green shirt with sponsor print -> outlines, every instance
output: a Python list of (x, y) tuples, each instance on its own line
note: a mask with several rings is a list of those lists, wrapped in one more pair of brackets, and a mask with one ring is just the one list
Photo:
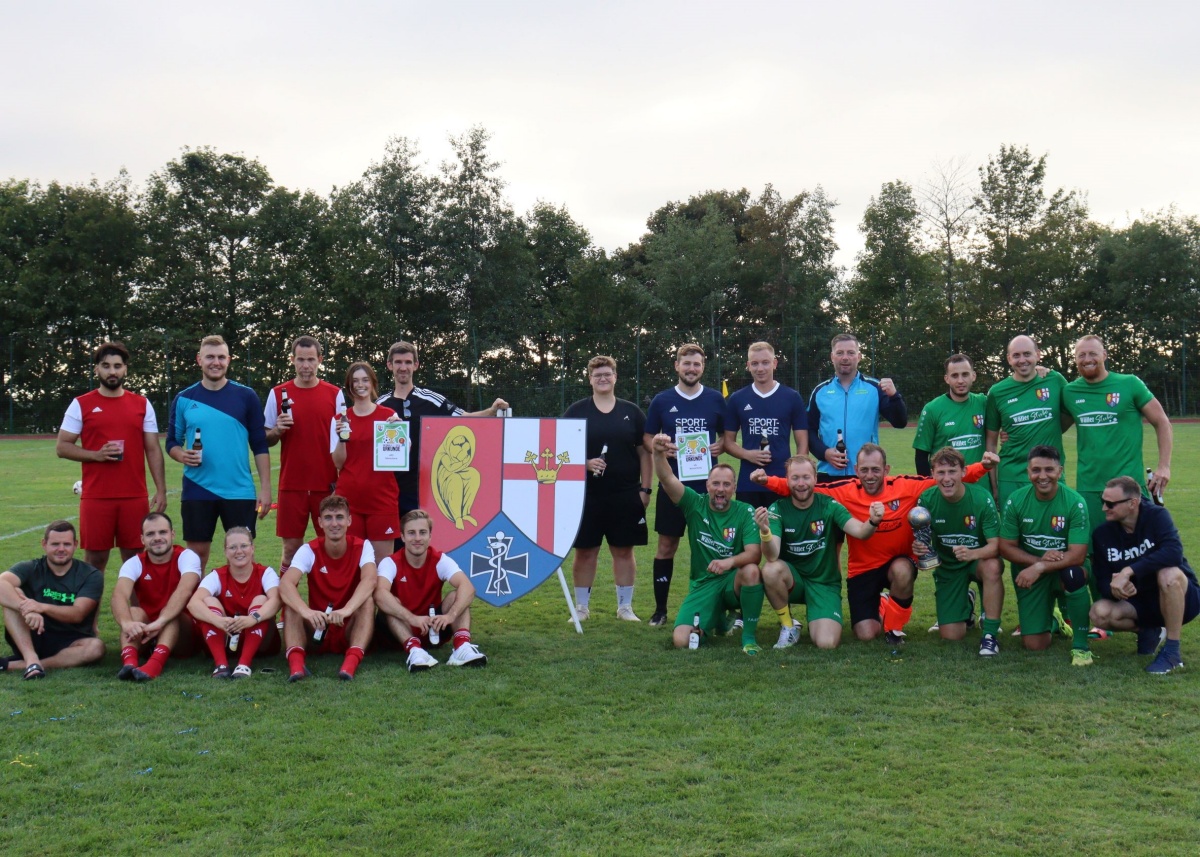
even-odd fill
[(743, 501), (731, 500), (728, 510), (719, 512), (710, 508), (708, 495), (702, 495), (684, 485), (684, 492), (677, 505), (687, 521), (688, 537), (691, 550), (691, 565), (690, 576), (693, 581), (709, 577), (708, 566), (714, 560), (729, 558), (743, 551), (747, 544), (761, 544), (757, 526), (753, 519), (752, 507)]
[(970, 571), (975, 561), (960, 561), (954, 556), (953, 548), (959, 546), (974, 549), (984, 546), (988, 540), (999, 535), (999, 518), (990, 491), (978, 484), (964, 483), (964, 495), (956, 503), (945, 499), (937, 486), (929, 488), (919, 497), (919, 504), (929, 510), (932, 520), (930, 527), (933, 537), (933, 547), (941, 562), (941, 569), (948, 572)]
[(966, 401), (958, 402), (944, 394), (927, 403), (921, 412), (913, 445), (914, 449), (932, 453), (944, 447), (950, 447), (960, 452), (968, 464), (981, 461), (985, 447), (984, 442), (984, 425), (987, 397), (979, 393), (969, 393)]
[[(1039, 557), (1052, 550), (1065, 552), (1070, 545), (1089, 544), (1091, 532), (1083, 498), (1076, 491), (1059, 482), (1055, 496), (1049, 500), (1043, 501), (1038, 498), (1034, 486), (1030, 484), (1014, 492), (1007, 500), (1001, 519), (1000, 538), (1016, 542), (1027, 553)], [(1017, 573), (1026, 566), (1014, 564)]]
[(1153, 399), (1153, 395), (1138, 376), (1109, 372), (1103, 381), (1091, 383), (1080, 377), (1067, 384), (1063, 396), (1063, 406), (1075, 421), (1077, 433), (1077, 491), (1101, 492), (1109, 479), (1122, 475), (1130, 476), (1144, 488), (1142, 409)]
[(780, 538), (781, 543), (780, 558), (790, 564), (802, 578), (812, 582), (840, 586), (841, 578), (836, 547), (836, 535), (851, 517), (849, 511), (840, 503), (825, 494), (813, 494), (813, 503), (806, 509), (797, 508), (790, 497), (781, 498), (770, 507), (769, 527), (772, 534)]
[(1010, 482), (1026, 482), (1028, 477), (1026, 469), (1028, 453), (1037, 445), (1048, 445), (1059, 451), (1065, 466), (1066, 460), (1063, 451), (1061, 424), (1062, 393), (1067, 382), (1060, 373), (1051, 370), (1045, 378), (1034, 377), (1026, 382), (1017, 381), (1010, 376), (994, 384), (988, 392), (985, 419), (985, 430), (1007, 432), (1008, 438), (1001, 448), (1001, 461), (997, 472), (999, 480)]

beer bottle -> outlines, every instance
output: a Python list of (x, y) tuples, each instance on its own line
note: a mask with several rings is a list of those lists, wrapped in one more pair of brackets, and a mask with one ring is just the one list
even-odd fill
[(193, 446), (192, 448), (194, 452), (198, 453), (202, 462), (202, 453), (203, 447), (201, 434), (201, 430), (198, 426), (195, 432)]
[[(440, 642), (440, 632), (431, 624), (428, 630), (428, 638), (431, 646), (437, 646)], [(432, 618), (436, 616), (436, 610), (432, 606), (429, 610), (429, 616)]]
[(1151, 498), (1155, 505), (1160, 506), (1165, 506), (1165, 503), (1161, 489), (1153, 492), (1149, 487), (1153, 472), (1152, 468), (1147, 467), (1145, 471), (1146, 477), (1147, 490), (1150, 494)]
[(835, 450), (843, 454), (847, 453), (847, 447), (844, 438), (843, 430), (840, 427), (837, 431), (837, 438), (835, 446)]
[(282, 414), (291, 414), (292, 403), (285, 388), (281, 392), (281, 401), (280, 406)]
[(700, 622), (700, 615), (695, 613), (693, 626), (688, 638), (688, 648), (693, 650), (698, 649), (700, 642), (701, 635)]

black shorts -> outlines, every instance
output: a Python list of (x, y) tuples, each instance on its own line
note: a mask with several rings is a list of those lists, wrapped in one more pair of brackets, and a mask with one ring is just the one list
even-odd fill
[(598, 548), (604, 540), (611, 546), (622, 547), (646, 545), (648, 541), (648, 529), (646, 521), (646, 510), (642, 503), (640, 490), (635, 488), (627, 492), (600, 495), (586, 494), (580, 528), (574, 543), (575, 548)]
[(895, 559), (904, 559), (914, 567), (914, 580), (918, 570), (909, 557), (896, 557), (877, 568), (848, 578), (847, 583), (847, 596), (852, 626), (862, 621), (880, 621), (879, 603), (882, 592), (890, 588), (888, 570)]
[[(32, 643), (39, 659), (45, 659), (51, 657), (79, 640), (96, 637), (93, 633), (80, 631), (76, 632), (53, 629), (48, 627), (40, 634), (31, 632)], [(5, 639), (17, 658), (22, 657), (6, 627), (5, 632)]]
[[(1138, 626), (1142, 628), (1160, 627), (1166, 624), (1162, 613), (1158, 586), (1154, 585), (1139, 590), (1133, 598), (1128, 599), (1129, 604), (1135, 609)], [(1200, 615), (1200, 587), (1188, 580), (1185, 596), (1185, 605), (1183, 623), (1187, 624)]]
[[(686, 521), (680, 509), (669, 498), (660, 485), (656, 493), (655, 508), (655, 533), (670, 537), (681, 538), (686, 530)], [(702, 483), (684, 483), (701, 494), (707, 494), (706, 486)]]
[(256, 533), (257, 511), (257, 500), (185, 500), (181, 501), (181, 517), (184, 542), (212, 542), (218, 518), (225, 532), (234, 527), (241, 526), (248, 528), (253, 537)]
[(782, 496), (771, 491), (765, 490), (738, 490), (736, 493), (736, 499), (749, 504), (754, 508), (767, 508)]

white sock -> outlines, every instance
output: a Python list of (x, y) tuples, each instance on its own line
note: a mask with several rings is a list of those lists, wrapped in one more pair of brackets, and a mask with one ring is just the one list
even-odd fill
[(616, 590), (618, 608), (625, 607), (631, 607), (634, 589), (634, 586), (621, 586), (617, 585)]
[(577, 606), (585, 608), (589, 606), (591, 587), (577, 587), (575, 589), (575, 596)]

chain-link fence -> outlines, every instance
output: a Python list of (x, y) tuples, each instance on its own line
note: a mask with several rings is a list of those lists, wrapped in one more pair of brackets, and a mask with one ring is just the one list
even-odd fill
[[(558, 415), (572, 402), (591, 394), (585, 375), (586, 360), (597, 354), (611, 355), (618, 363), (618, 395), (646, 408), (654, 395), (676, 383), (673, 361), (676, 348), (684, 342), (699, 342), (709, 358), (704, 383), (719, 389), (723, 380), (731, 392), (750, 382), (744, 366), (750, 344), (763, 340), (774, 345), (779, 361), (776, 379), (797, 389), (806, 399), (813, 386), (832, 374), (829, 342), (836, 329), (733, 327), (702, 331), (667, 329), (580, 334), (543, 333), (515, 334), (510, 341), (489, 349), (479, 345), (473, 331), (464, 331), (459, 342), (415, 340), (422, 350), (416, 384), (437, 390), (469, 410), (485, 408), (498, 396), (510, 402), (516, 415)], [(0, 337), (4, 374), (0, 424), (5, 434), (55, 433), (70, 399), (95, 387), (90, 353), (99, 341), (79, 341), (19, 332)], [(896, 343), (871, 330), (859, 331), (864, 373), (892, 377), (908, 403), (912, 420), (926, 401), (944, 392), (943, 361), (950, 354), (961, 350), (973, 356), (979, 376), (975, 390), (983, 391), (1007, 372), (1001, 354), (978, 354), (949, 326), (916, 342)], [(123, 337), (132, 352), (128, 388), (150, 397), (165, 430), (167, 409), (174, 394), (199, 379), (195, 341), (175, 339), (156, 331), (135, 331)], [(1124, 365), (1119, 354), (1110, 354), (1109, 369), (1139, 374), (1173, 417), (1196, 413), (1197, 362), (1184, 346), (1150, 366)], [(292, 376), (286, 346), (255, 341), (252, 336), (231, 345), (231, 377), (263, 395), (271, 386)], [(341, 385), (347, 365), (361, 358), (375, 366), (385, 391), (391, 384), (385, 365), (386, 352), (377, 345), (367, 353), (357, 354), (352, 344), (341, 343), (326, 355), (322, 377)], [(1073, 378), (1075, 370), (1048, 358), (1046, 362)]]

